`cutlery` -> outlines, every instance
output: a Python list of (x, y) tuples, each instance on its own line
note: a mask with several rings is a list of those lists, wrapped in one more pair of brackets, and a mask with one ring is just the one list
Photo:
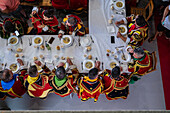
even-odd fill
[(79, 46), (81, 46), (80, 40), (80, 36), (78, 39)]
[(90, 37), (92, 41), (93, 44), (94, 42), (94, 41), (91, 36)]
[(30, 47), (32, 44), (32, 40), (30, 36), (29, 41), (30, 39), (29, 43), (30, 41)]
[(117, 48), (121, 48), (125, 46), (117, 46), (119, 47), (114, 47)]
[(81, 62), (81, 65), (83, 71), (83, 62)]
[(4, 68), (5, 69), (7, 65), (7, 63), (5, 63)]
[(20, 38), (22, 46), (23, 44), (23, 42), (21, 36)]
[(8, 41), (7, 39), (6, 46), (8, 46)]
[(125, 54), (124, 53), (122, 48), (121, 50), (123, 54), (123, 59), (126, 60)]

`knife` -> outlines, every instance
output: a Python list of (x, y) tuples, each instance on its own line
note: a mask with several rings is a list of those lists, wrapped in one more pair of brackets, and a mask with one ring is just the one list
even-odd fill
[(93, 44), (94, 42), (94, 41), (91, 36), (90, 37), (92, 41)]
[(22, 46), (23, 44), (23, 42), (21, 36), (20, 38)]
[(81, 65), (83, 71), (83, 62), (81, 62)]
[(102, 71), (104, 69), (103, 66), (103, 61), (102, 64)]
[(81, 46), (80, 40), (80, 36), (78, 39), (79, 46)]

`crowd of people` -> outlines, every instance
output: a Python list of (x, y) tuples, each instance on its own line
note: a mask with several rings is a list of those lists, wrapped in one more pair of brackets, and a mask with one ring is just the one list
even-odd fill
[[(16, 59), (20, 65), (20, 69), (18, 73), (14, 73), (9, 69), (5, 69), (0, 72), (0, 99), (3, 100), (7, 97), (14, 98), (21, 98), (23, 94), (27, 93), (30, 97), (35, 98), (39, 98), (43, 99), (47, 97), (49, 93), (54, 93), (62, 97), (72, 95), (72, 93), (76, 93), (79, 98), (83, 101), (85, 101), (91, 98), (94, 98), (94, 102), (97, 102), (100, 94), (105, 94), (108, 100), (115, 100), (121, 98), (126, 99), (129, 93), (129, 84), (132, 84), (143, 76), (150, 72), (153, 68), (153, 59), (151, 53), (145, 49), (141, 47), (143, 43), (148, 37), (148, 24), (145, 19), (141, 14), (136, 16), (132, 15), (114, 23), (117, 27), (121, 24), (127, 24), (128, 30), (127, 37), (123, 36), (118, 30), (117, 38), (121, 38), (127, 45), (126, 48), (134, 61), (128, 64), (128, 71), (131, 73), (122, 73), (122, 67), (116, 66), (111, 70), (107, 69), (103, 70), (100, 69), (100, 61), (97, 61), (94, 68), (91, 69), (88, 73), (84, 74), (79, 73), (76, 65), (68, 58), (67, 59), (71, 73), (67, 73), (64, 67), (64, 63), (59, 63), (56, 69), (51, 70), (44, 64), (39, 61), (35, 61), (35, 65), (31, 65), (28, 70), (21, 59)], [(82, 21), (78, 16), (71, 14), (66, 16), (60, 24), (57, 19), (54, 15), (54, 11), (49, 9), (45, 10), (37, 7), (33, 7), (31, 15), (31, 19), (33, 27), (31, 31), (27, 34), (28, 25), (24, 19), (20, 19), (13, 15), (13, 17), (7, 18), (0, 24), (0, 34), (1, 38), (8, 39), (11, 34), (19, 36), (30, 34), (31, 35), (35, 35), (40, 34), (42, 35), (47, 34), (58, 35), (58, 38), (62, 38), (64, 34), (82, 36), (86, 34), (85, 27)], [(167, 13), (170, 9), (170, 4), (165, 10), (164, 15), (161, 22), (161, 26), (165, 27), (163, 30), (164, 32), (165, 28), (170, 29), (165, 26), (168, 24), (163, 20), (166, 20)], [(8, 11), (8, 9), (0, 6), (2, 12)], [(37, 66), (40, 66), (43, 70), (42, 72), (38, 72)], [(24, 15), (20, 9), (20, 13)], [(165, 34), (170, 33), (166, 31)], [(166, 35), (167, 37), (170, 35)]]

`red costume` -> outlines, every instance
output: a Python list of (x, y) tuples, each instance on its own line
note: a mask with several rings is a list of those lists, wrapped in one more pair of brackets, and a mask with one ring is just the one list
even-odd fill
[(15, 97), (22, 98), (21, 96), (26, 92), (26, 90), (23, 84), (23, 79), (27, 71), (27, 70), (24, 69), (19, 72), (22, 73), (18, 75), (17, 73), (17, 76), (13, 79), (15, 79), (15, 81), (11, 88), (7, 90), (7, 89), (4, 90), (2, 85), (0, 80), (0, 95), (2, 92), (2, 96), (1, 94), (0, 99), (4, 100), (7, 96), (11, 97), (12, 98), (17, 98)]
[(129, 93), (129, 90), (128, 79), (123, 76), (128, 76), (126, 75), (128, 74), (124, 73), (119, 76), (120, 77), (119, 80), (116, 80), (112, 78), (110, 74), (111, 74), (111, 71), (106, 69), (104, 72), (103, 81), (104, 87), (104, 91), (103, 91), (105, 94), (107, 99), (110, 100), (115, 100), (120, 98), (125, 99), (126, 99)]
[(34, 15), (33, 14), (31, 20), (32, 18), (32, 22), (34, 29), (37, 29), (37, 34), (43, 33), (42, 32), (43, 28), (38, 28), (38, 26), (43, 24), (47, 26), (48, 27), (48, 31), (46, 32), (51, 33), (56, 33), (57, 35), (58, 29), (58, 21), (56, 17), (54, 15), (53, 18), (54, 19), (50, 20), (47, 21), (43, 19), (44, 15), (44, 12), (45, 10), (40, 9), (40, 11)]
[(133, 64), (129, 64), (129, 66), (128, 71), (133, 73), (131, 74), (134, 75), (132, 74), (142, 76), (144, 75), (150, 70), (152, 70), (153, 64), (153, 60), (151, 55), (148, 51), (144, 50), (145, 54), (143, 57), (138, 59), (134, 58), (133, 57), (134, 63)]
[(77, 82), (79, 89), (78, 97), (80, 98), (81, 96), (81, 100), (84, 101), (88, 100), (90, 98), (94, 98), (94, 102), (97, 102), (98, 98), (101, 93), (103, 89), (103, 85), (100, 79), (98, 78), (93, 80), (89, 79), (86, 75), (85, 77), (79, 78), (79, 80)]
[[(75, 68), (71, 70), (72, 72), (72, 74), (71, 75), (67, 75), (66, 79), (65, 80), (61, 86), (59, 86), (56, 84), (57, 80), (56, 81), (57, 77), (56, 79), (57, 75), (56, 77), (54, 73), (53, 76), (51, 80), (49, 82), (50, 84), (53, 88), (54, 93), (62, 97), (68, 96), (69, 95), (74, 91), (76, 94), (77, 92), (75, 89), (77, 79), (79, 75), (79, 73), (77, 69), (78, 68)], [(55, 70), (53, 70), (54, 72), (55, 74)]]
[[(59, 29), (62, 29), (58, 32), (63, 34), (66, 33), (64, 34), (69, 34), (69, 32), (75, 32), (76, 37), (78, 34), (78, 36), (82, 36), (85, 35), (85, 28), (82, 21), (78, 16), (72, 15), (67, 15), (63, 20), (63, 22), (61, 24), (61, 28)], [(66, 23), (70, 17), (72, 17), (76, 18), (77, 22), (74, 26), (67, 26)]]
[(43, 71), (42, 73), (38, 73), (38, 77), (37, 75), (38, 78), (35, 82), (31, 83), (29, 81), (29, 75), (26, 75), (24, 78), (24, 84), (27, 89), (27, 91), (30, 97), (46, 98), (48, 94), (52, 91), (53, 88), (49, 85), (48, 81), (49, 79), (49, 75), (52, 73), (45, 73), (48, 72), (49, 69), (45, 66), (43, 66)]

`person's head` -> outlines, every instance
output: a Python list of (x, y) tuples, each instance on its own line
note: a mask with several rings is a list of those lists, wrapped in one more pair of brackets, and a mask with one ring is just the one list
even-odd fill
[(112, 78), (117, 79), (119, 77), (120, 73), (120, 67), (117, 66), (113, 68), (111, 72), (111, 74)]
[(92, 68), (89, 72), (88, 75), (89, 79), (93, 79), (92, 80), (98, 77), (98, 71), (100, 71), (96, 68)]
[(143, 18), (143, 15), (137, 15), (136, 17), (135, 24), (140, 27), (147, 25), (147, 21), (146, 23), (144, 16)]
[(66, 72), (63, 66), (61, 66), (59, 67), (55, 70), (55, 74), (57, 77), (57, 78), (62, 80), (62, 78), (63, 80), (66, 75)]
[(8, 82), (13, 78), (13, 74), (11, 70), (6, 69), (2, 71), (0, 71), (0, 79), (4, 81), (4, 82)]
[(48, 9), (50, 10), (45, 10), (43, 15), (43, 19), (47, 21), (50, 20), (52, 20), (54, 17), (54, 10), (52, 9)]
[(14, 25), (11, 21), (7, 21), (6, 23), (5, 21), (4, 27), (5, 31), (10, 33), (14, 33), (16, 31), (15, 24)]
[(66, 23), (68, 26), (74, 26), (77, 22), (76, 18), (72, 17), (69, 17)]
[(143, 57), (145, 53), (144, 52), (143, 48), (139, 47), (137, 48), (135, 48), (133, 54), (134, 59), (135, 58), (139, 58)]
[(30, 77), (37, 77), (38, 73), (38, 71), (36, 65), (32, 65), (31, 67), (30, 65), (29, 71), (30, 72), (28, 72)]

